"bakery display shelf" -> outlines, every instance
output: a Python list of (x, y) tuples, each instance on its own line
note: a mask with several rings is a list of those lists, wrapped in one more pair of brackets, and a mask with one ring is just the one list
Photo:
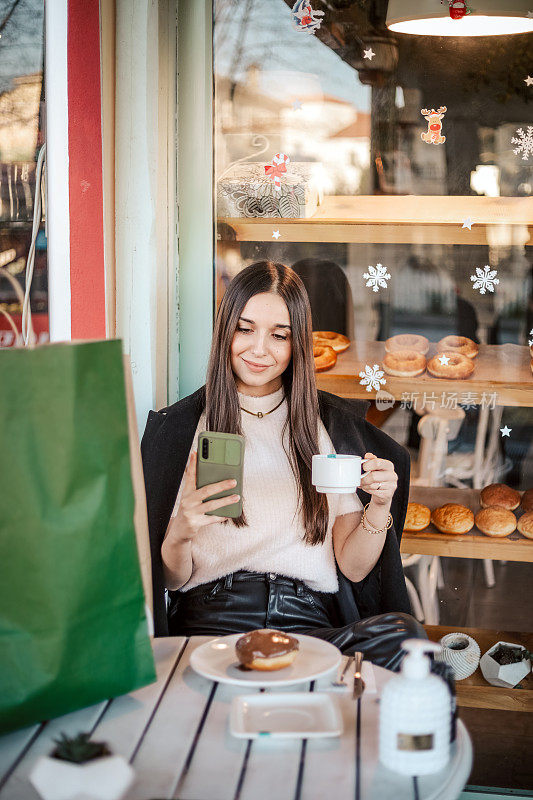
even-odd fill
[[(436, 378), (425, 372), (417, 378), (406, 378), (384, 375), (386, 383), (382, 388), (391, 394), (399, 401), (404, 393), (418, 392), (418, 408), (422, 402), (424, 391), (427, 396), (434, 392), (435, 408), (450, 401), (449, 393), (457, 393), (456, 402), (463, 402), (461, 395), (467, 392), (476, 394), (478, 399), (471, 402), (482, 403), (482, 393), (486, 394), (486, 404), (509, 406), (533, 407), (533, 376), (530, 365), (531, 359), (529, 347), (515, 344), (489, 345), (480, 344), (478, 356), (474, 359), (475, 369), (469, 378), (456, 380)], [(365, 385), (360, 384), (359, 372), (364, 370), (366, 365), (381, 364), (386, 354), (384, 341), (361, 341), (355, 340), (347, 350), (339, 354), (335, 366), (325, 371), (316, 374), (318, 388), (343, 397), (373, 400), (377, 394), (375, 390), (368, 392)], [(436, 354), (436, 343), (432, 342), (425, 358), (430, 358)], [(495, 395), (491, 401), (488, 395)]]
[[(498, 538), (485, 535), (474, 526), (468, 534), (443, 534), (431, 522), (424, 531), (414, 533), (403, 531), (400, 551), (404, 554), (416, 554), (481, 559), (507, 560), (533, 563), (533, 540), (524, 537), (516, 529), (510, 536)], [(420, 503), (427, 506), (432, 510), (446, 503), (458, 503), (469, 508), (475, 513), (480, 510), (479, 497), (480, 491), (476, 489), (463, 489), (452, 487), (428, 487), (415, 485), (410, 487), (409, 501)], [(518, 518), (524, 512), (519, 508), (513, 512)]]
[[(529, 712), (533, 712), (533, 672), (524, 678), (517, 687), (509, 688), (494, 686), (486, 682), (479, 666), (475, 672), (468, 678), (456, 682), (457, 704), (460, 707)], [(525, 633), (510, 631), (425, 625), (424, 627), (430, 640), (437, 642), (446, 634), (454, 632), (462, 632), (472, 637), (479, 644), (482, 656), (492, 646), (500, 640), (525, 646), (529, 651), (533, 651), (533, 633)]]
[[(487, 245), (491, 241), (491, 226), (498, 226), (497, 235), (499, 243), (514, 244), (518, 226), (521, 230), (519, 235), (520, 245), (533, 242), (532, 210), (533, 202), (530, 198), (495, 198), (475, 196), (406, 196), (326, 196), (312, 217), (295, 219), (273, 218), (218, 217), (218, 222), (227, 224), (234, 230), (238, 241), (272, 241), (273, 227), (281, 232), (278, 241), (296, 242), (391, 243)], [(471, 230), (462, 225), (468, 217), (472, 222)]]

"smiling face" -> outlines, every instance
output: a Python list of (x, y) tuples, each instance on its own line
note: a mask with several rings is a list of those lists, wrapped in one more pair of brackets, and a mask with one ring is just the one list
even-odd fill
[(250, 298), (241, 313), (231, 345), (231, 365), (234, 375), (237, 389), (240, 393), (256, 396), (262, 396), (272, 393), (281, 387), (281, 376), (290, 362), (292, 351), (292, 343), (289, 312), (284, 300), (276, 293), (259, 293)]

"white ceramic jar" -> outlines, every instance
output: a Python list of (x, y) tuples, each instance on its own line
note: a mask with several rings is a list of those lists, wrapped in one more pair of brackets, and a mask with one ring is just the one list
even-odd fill
[(440, 638), (441, 652), (436, 654), (434, 658), (447, 664), (453, 669), (455, 680), (457, 681), (465, 679), (474, 673), (479, 664), (480, 658), (480, 648), (477, 642), (467, 634), (459, 632), (452, 632)]

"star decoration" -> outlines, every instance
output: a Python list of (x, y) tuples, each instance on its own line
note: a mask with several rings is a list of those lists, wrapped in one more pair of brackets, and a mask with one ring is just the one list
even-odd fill
[(471, 218), (465, 218), (467, 219), (463, 220), (462, 229), (467, 228), (470, 230), (473, 223), (472, 222)]
[(302, 106), (301, 100), (297, 99), (295, 100), (294, 100), (292, 104), (293, 110), (301, 110)]
[(443, 355), (439, 357), (439, 360), (442, 365), (448, 365), (449, 361), (449, 357), (447, 357), (444, 353)]
[(525, 82), (527, 86), (529, 86), (533, 85), (533, 77), (532, 77), (528, 75), (524, 81)]
[(369, 48), (364, 50), (364, 59), (367, 59), (371, 61), (375, 55), (375, 54), (371, 47)]
[(274, 230), (271, 237), (277, 240), (280, 238), (280, 234), (281, 235), (279, 230)]
[(502, 437), (506, 437), (505, 436), (509, 437), (512, 430), (513, 429), (508, 428), (507, 425), (503, 427), (505, 428), (500, 429), (500, 431), (502, 435)]

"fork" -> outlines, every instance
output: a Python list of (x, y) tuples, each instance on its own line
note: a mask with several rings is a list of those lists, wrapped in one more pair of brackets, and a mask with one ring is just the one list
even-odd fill
[(336, 687), (342, 688), (347, 686), (346, 682), (344, 678), (345, 675), (351, 662), (354, 658), (353, 656), (349, 656), (337, 680), (335, 681), (331, 681), (331, 686)]

